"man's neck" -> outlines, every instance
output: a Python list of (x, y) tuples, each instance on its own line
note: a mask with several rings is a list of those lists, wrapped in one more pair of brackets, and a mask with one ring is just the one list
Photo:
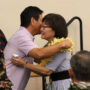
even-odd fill
[(33, 35), (33, 36), (37, 34), (35, 34), (35, 29), (34, 31), (32, 27), (28, 27), (25, 29), (27, 29), (29, 33)]

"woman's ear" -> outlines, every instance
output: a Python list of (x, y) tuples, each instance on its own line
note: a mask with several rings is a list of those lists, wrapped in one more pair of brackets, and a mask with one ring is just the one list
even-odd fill
[(73, 83), (74, 81), (74, 74), (72, 70), (73, 69), (69, 69), (68, 71), (70, 76), (72, 80)]

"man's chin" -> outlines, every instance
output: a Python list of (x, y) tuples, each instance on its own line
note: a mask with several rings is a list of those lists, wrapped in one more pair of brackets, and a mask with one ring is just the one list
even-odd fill
[(45, 39), (46, 40), (45, 38), (41, 36), (41, 39)]
[(39, 35), (41, 35), (41, 33), (36, 34)]
[(42, 33), (39, 32), (37, 33), (36, 34), (36, 35), (40, 35)]
[(41, 32), (38, 32), (38, 34), (41, 34)]

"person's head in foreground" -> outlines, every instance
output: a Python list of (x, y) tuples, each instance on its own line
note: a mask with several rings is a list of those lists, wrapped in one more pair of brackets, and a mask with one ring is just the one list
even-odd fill
[(54, 38), (54, 37), (58, 38), (62, 38), (62, 37), (66, 38), (68, 34), (68, 31), (66, 26), (66, 22), (64, 18), (60, 15), (58, 14), (57, 14), (52, 13), (48, 14), (44, 17), (42, 21), (41, 32), (41, 38), (44, 39), (48, 40), (50, 43)]
[(69, 72), (73, 82), (74, 83), (80, 87), (83, 88), (85, 88), (83, 87), (87, 88), (88, 85), (89, 89), (85, 89), (86, 90), (90, 90), (90, 86), (89, 88), (90, 84), (90, 52), (88, 51), (83, 50), (85, 51), (80, 51), (78, 52), (74, 55), (72, 57), (70, 61), (71, 66), (71, 70)]

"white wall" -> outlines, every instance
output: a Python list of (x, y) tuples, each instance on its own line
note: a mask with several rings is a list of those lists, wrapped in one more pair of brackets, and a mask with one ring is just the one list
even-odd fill
[[(5, 34), (8, 40), (14, 32), (19, 28), (20, 22), (20, 14), (23, 9), (28, 6), (32, 5), (40, 7), (43, 11), (44, 9), (44, 15), (48, 13), (56, 13), (60, 14), (64, 16), (67, 22), (74, 16), (78, 16), (82, 19), (83, 23), (83, 35), (84, 49), (89, 50), (90, 50), (89, 45), (90, 47), (90, 44), (88, 40), (89, 40), (90, 36), (89, 37), (90, 33), (90, 9), (89, 11), (90, 5), (90, 0), (0, 0), (0, 27), (3, 31)], [(79, 50), (79, 36), (78, 31), (79, 33), (78, 29), (79, 27), (77, 19), (72, 25), (68, 28), (70, 31), (70, 35), (73, 39), (75, 42), (75, 49), (76, 51)], [(35, 41), (41, 48), (44, 45), (45, 41), (41, 42), (40, 36), (37, 36), (36, 40)], [(32, 79), (30, 82), (32, 87), (34, 85), (37, 89), (37, 90), (40, 90), (41, 87), (37, 84), (35, 82), (35, 86)], [(36, 89), (28, 89), (29, 85), (29, 83), (26, 89), (27, 90), (36, 90)]]
[[(74, 16), (78, 16), (82, 19), (83, 23), (84, 44), (84, 49), (90, 50), (89, 47), (90, 45), (87, 40), (89, 37), (90, 31), (89, 33), (90, 26), (89, 28), (90, 18), (89, 6), (90, 0), (0, 0), (0, 27), (4, 32), (8, 40), (14, 32), (19, 28), (20, 22), (20, 14), (22, 10), (26, 7), (30, 5), (38, 6), (39, 7), (43, 10), (44, 10), (44, 14), (42, 15), (44, 15), (51, 12), (56, 13), (58, 13), (64, 16), (67, 21), (73, 17)], [(74, 26), (75, 27), (75, 23), (74, 25), (72, 24), (71, 28), (72, 30)], [(78, 24), (76, 25), (77, 27), (78, 29)], [(41, 43), (40, 46), (42, 46)], [(74, 22), (76, 23), (77, 21)], [(73, 29), (74, 32), (75, 34), (75, 32)]]

